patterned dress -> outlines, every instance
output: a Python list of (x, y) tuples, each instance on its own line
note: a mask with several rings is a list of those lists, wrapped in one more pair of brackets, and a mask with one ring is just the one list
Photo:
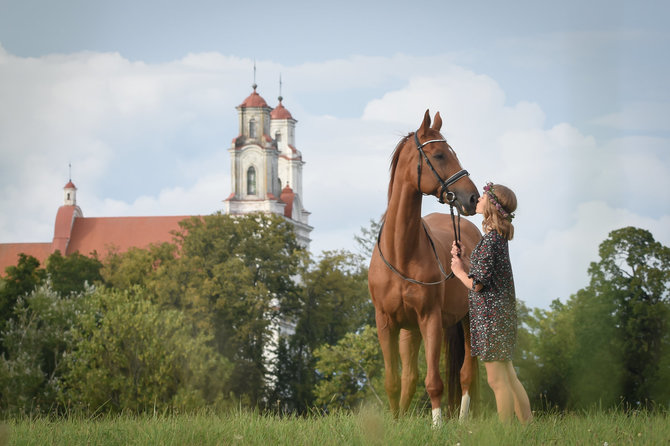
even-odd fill
[(471, 266), (469, 277), (473, 279), (473, 286), (478, 283), (484, 286), (478, 293), (473, 289), (469, 291), (469, 306), (471, 325), (471, 334), (472, 356), (478, 356), (485, 361), (511, 361), (515, 346), (517, 322), (515, 294), (513, 277), (508, 248), (508, 241), (499, 235), (497, 231), (493, 230), (484, 235), (471, 254)]

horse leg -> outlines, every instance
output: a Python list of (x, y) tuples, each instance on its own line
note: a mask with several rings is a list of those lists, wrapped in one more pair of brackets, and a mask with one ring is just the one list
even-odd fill
[(459, 421), (462, 422), (468, 419), (471, 399), (471, 389), (474, 391), (477, 384), (478, 370), (478, 366), (476, 357), (471, 356), (471, 345), (470, 324), (469, 315), (462, 322), (464, 334), (464, 346), (465, 352), (463, 364), (460, 373), (460, 379), (462, 394)]
[(410, 405), (416, 390), (416, 386), (418, 379), (418, 354), (420, 349), (421, 337), (420, 332), (401, 329), (399, 339), (399, 350), (402, 367), (400, 406), (401, 414), (406, 413)]
[(398, 372), (399, 362), (399, 345), (398, 341), (399, 335), (399, 329), (395, 327), (390, 327), (388, 316), (377, 311), (376, 316), (376, 321), (378, 337), (383, 354), (385, 370), (385, 388), (389, 401), (391, 411), (394, 418), (397, 418), (399, 413), (399, 400), (401, 383)]
[(443, 336), (443, 331), (441, 315), (438, 311), (433, 314), (428, 316), (424, 321), (420, 323), (421, 332), (424, 342), (427, 366), (427, 370), (425, 382), (425, 387), (431, 401), (433, 426), (435, 428), (440, 427), (442, 423), (441, 403), (444, 387), (439, 371), (441, 347)]

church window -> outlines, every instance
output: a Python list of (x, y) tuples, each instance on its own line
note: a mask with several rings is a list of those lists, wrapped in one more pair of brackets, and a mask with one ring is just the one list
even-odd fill
[(254, 167), (250, 166), (247, 171), (247, 195), (255, 195), (256, 193), (256, 172)]
[(67, 198), (65, 199), (70, 200), (70, 193), (67, 193)]
[(281, 132), (277, 131), (275, 135), (275, 139), (277, 143), (281, 142)]
[(249, 122), (249, 137), (252, 138), (256, 138), (257, 136), (257, 123), (255, 119), (253, 117)]

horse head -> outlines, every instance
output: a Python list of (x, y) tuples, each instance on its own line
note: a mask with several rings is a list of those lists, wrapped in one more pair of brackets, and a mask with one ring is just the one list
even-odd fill
[[(435, 196), (443, 203), (448, 203), (459, 208), (460, 212), (466, 215), (474, 215), (479, 194), (475, 184), (470, 180), (468, 172), (463, 169), (455, 152), (440, 132), (442, 120), (438, 111), (431, 127), (430, 110), (426, 110), (422, 124), (414, 134), (413, 141), (416, 147), (414, 154), (417, 158), (417, 183), (419, 192)], [(428, 169), (423, 168), (424, 164)]]

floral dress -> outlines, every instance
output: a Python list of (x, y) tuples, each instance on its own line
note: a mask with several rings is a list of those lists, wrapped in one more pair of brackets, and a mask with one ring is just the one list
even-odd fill
[(511, 361), (515, 346), (517, 322), (515, 294), (513, 277), (508, 248), (508, 241), (499, 235), (497, 231), (493, 230), (484, 235), (471, 254), (471, 268), (468, 276), (473, 279), (473, 287), (478, 283), (484, 286), (478, 293), (473, 289), (469, 291), (469, 306), (471, 325), (471, 336), (472, 356), (478, 356), (485, 361)]

